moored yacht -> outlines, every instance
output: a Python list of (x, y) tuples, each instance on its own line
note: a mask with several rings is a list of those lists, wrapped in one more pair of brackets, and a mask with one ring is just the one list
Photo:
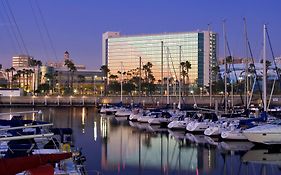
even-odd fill
[(174, 130), (186, 130), (186, 128), (187, 124), (193, 120), (195, 119), (193, 118), (196, 113), (194, 112), (186, 112), (186, 115), (184, 116), (179, 117), (178, 120), (171, 121), (168, 125), (168, 128)]
[(243, 133), (249, 141), (251, 141), (257, 143), (267, 144), (272, 145), (277, 144), (281, 144), (281, 120), (277, 120), (269, 124), (266, 124), (254, 127), (243, 131)]
[(122, 107), (118, 109), (117, 110), (115, 114), (115, 117), (129, 117), (132, 113), (132, 111), (131, 110), (127, 108)]
[(190, 132), (204, 132), (212, 123), (213, 122), (217, 121), (218, 119), (217, 115), (214, 113), (200, 113), (196, 114), (198, 115), (198, 120), (193, 121), (187, 124), (189, 125), (186, 126), (186, 130)]

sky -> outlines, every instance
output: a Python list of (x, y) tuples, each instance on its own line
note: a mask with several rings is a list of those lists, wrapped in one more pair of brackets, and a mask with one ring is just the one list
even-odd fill
[[(62, 59), (65, 51), (69, 52), (75, 63), (84, 64), (89, 69), (99, 69), (101, 62), (102, 33), (108, 31), (117, 31), (124, 35), (139, 34), (149, 34), (169, 32), (182, 32), (200, 30), (207, 30), (209, 23), (212, 31), (216, 32), (220, 35), (219, 44), (219, 57), (223, 57), (222, 21), (225, 20), (226, 33), (232, 55), (241, 57), (245, 56), (245, 43), (243, 19), (245, 17), (247, 21), (247, 30), (254, 57), (261, 58), (263, 24), (267, 24), (275, 56), (281, 56), (281, 1), (279, 0), (118, 0), (19, 0), (0, 0), (0, 63), (5, 67), (11, 67), (11, 59), (13, 55), (22, 54), (29, 54), (45, 63), (49, 60), (57, 61)], [(6, 15), (9, 14), (11, 23)], [(20, 30), (21, 35), (18, 34)]]

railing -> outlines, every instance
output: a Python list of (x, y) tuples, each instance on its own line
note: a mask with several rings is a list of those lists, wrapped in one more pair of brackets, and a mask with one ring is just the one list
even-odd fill
[[(116, 103), (120, 102), (120, 96), (109, 96), (103, 97), (97, 96), (99, 97), (91, 96), (28, 96), (12, 97), (2, 96), (0, 99), (0, 106), (93, 106), (100, 103)], [(143, 97), (135, 96), (123, 96), (123, 103), (127, 104), (136, 103), (140, 103), (144, 105), (149, 104), (166, 104), (167, 100), (166, 96), (162, 96), (156, 95), (158, 96), (141, 96)], [(208, 105), (210, 101), (209, 96), (203, 95), (196, 95), (194, 96), (190, 95), (188, 96), (182, 97), (182, 104), (189, 104), (193, 105), (195, 103), (194, 98), (197, 104), (202, 105)], [(217, 104), (223, 103), (224, 97), (221, 95), (217, 95), (212, 97), (212, 104), (214, 105), (217, 100)], [(276, 95), (272, 97), (271, 104), (276, 105), (281, 105), (281, 95)], [(241, 104), (241, 100), (240, 96), (233, 96), (233, 105)], [(170, 104), (178, 103), (178, 96), (170, 96)], [(260, 103), (259, 96), (253, 96), (253, 103), (257, 104)], [(231, 101), (228, 102), (231, 104)], [(231, 100), (230, 98), (227, 99)]]

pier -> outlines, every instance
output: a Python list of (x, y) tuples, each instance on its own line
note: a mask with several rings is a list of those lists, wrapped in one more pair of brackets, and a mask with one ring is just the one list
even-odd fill
[[(120, 96), (26, 96), (12, 97), (14, 96), (8, 97), (2, 96), (0, 99), (0, 106), (4, 107), (13, 106), (54, 106), (52, 107), (59, 106), (94, 106), (101, 103), (120, 103)], [(141, 96), (143, 97), (135, 96), (123, 96), (123, 103), (126, 104), (139, 103), (143, 105), (163, 105), (167, 104), (167, 96), (160, 97), (162, 96)], [(182, 104), (195, 105), (193, 104), (208, 106), (210, 103), (209, 98), (211, 97), (207, 96), (193, 95), (195, 96), (188, 96), (182, 97)], [(234, 96), (232, 101), (230, 97), (228, 101), (229, 106), (236, 105), (241, 105), (241, 96)], [(212, 107), (216, 103), (219, 105), (224, 103), (224, 97), (220, 95), (216, 95), (218, 96), (213, 96), (212, 101)], [(271, 105), (281, 105), (281, 96), (280, 95), (276, 96), (273, 96), (271, 100)], [(252, 104), (258, 105), (262, 102), (258, 96), (253, 96)], [(171, 96), (169, 100), (171, 104), (178, 104), (178, 96)]]

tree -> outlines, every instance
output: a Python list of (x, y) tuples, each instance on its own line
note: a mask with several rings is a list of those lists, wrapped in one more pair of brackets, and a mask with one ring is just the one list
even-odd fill
[(53, 90), (54, 84), (54, 74), (50, 73), (46, 73), (44, 76), (44, 77), (47, 81), (46, 82), (49, 86), (50, 91), (52, 88)]
[(114, 94), (114, 93), (119, 92), (120, 92), (121, 88), (121, 86), (119, 82), (117, 81), (113, 81), (109, 83), (108, 87), (108, 91)]
[(104, 93), (105, 91), (104, 95), (106, 95), (107, 91), (108, 87), (107, 89), (107, 79), (108, 75), (110, 72), (110, 71), (107, 65), (102, 65), (100, 69), (102, 71), (104, 78)]
[[(32, 68), (33, 66), (33, 76), (35, 76), (35, 67), (37, 67), (39, 71), (39, 66), (40, 68), (42, 66), (42, 62), (39, 60), (34, 59), (32, 58), (29, 63)], [(34, 79), (33, 84), (33, 91), (35, 91), (35, 83), (36, 81), (34, 77), (33, 81)]]
[(151, 94), (154, 90), (155, 92), (156, 87), (154, 83), (155, 79), (151, 69), (152, 69), (153, 65), (151, 62), (147, 62), (144, 66), (143, 64), (143, 68), (142, 68), (144, 71), (145, 76), (144, 81), (141, 86), (142, 86), (142, 88), (146, 93), (146, 95)]
[(23, 73), (23, 71), (22, 70), (18, 70), (16, 74), (14, 75), (14, 79), (18, 81), (18, 87), (21, 88), (21, 77)]
[(189, 61), (186, 61), (184, 62), (179, 63), (181, 64), (181, 70), (182, 68), (181, 72), (183, 79), (183, 87), (186, 91), (188, 88), (186, 88), (186, 83), (189, 84), (189, 70), (191, 69), (191, 65)]
[(134, 91), (136, 88), (136, 86), (132, 83), (129, 81), (123, 84), (123, 90), (129, 94), (131, 94), (133, 90)]
[(14, 76), (14, 71), (15, 71), (17, 70), (13, 67), (10, 68), (11, 76), (11, 82), (10, 87), (14, 87), (13, 86), (14, 77), (13, 79)]
[(34, 73), (32, 69), (24, 69), (24, 73), (26, 76), (26, 86), (25, 90), (29, 91), (30, 90), (29, 86), (29, 82), (30, 76), (31, 75)]
[(43, 83), (45, 84), (41, 84), (37, 87), (39, 88), (34, 92), (41, 93), (45, 93), (49, 91), (50, 89), (50, 87), (48, 83)]
[(118, 78), (118, 76), (113, 74), (112, 73), (109, 77), (110, 80), (116, 81)]
[[(75, 65), (71, 60), (67, 59), (65, 60), (65, 64), (67, 67), (69, 72), (68, 77), (68, 88), (69, 88), (71, 93), (73, 93), (73, 81), (74, 73), (77, 69)], [(71, 74), (71, 81), (69, 81), (69, 74)]]
[(214, 66), (212, 69), (212, 70), (214, 74), (215, 75), (216, 75), (215, 81), (212, 82), (212, 85), (213, 93), (218, 93), (224, 90), (224, 82), (220, 73), (220, 68), (217, 64), (217, 66)]

